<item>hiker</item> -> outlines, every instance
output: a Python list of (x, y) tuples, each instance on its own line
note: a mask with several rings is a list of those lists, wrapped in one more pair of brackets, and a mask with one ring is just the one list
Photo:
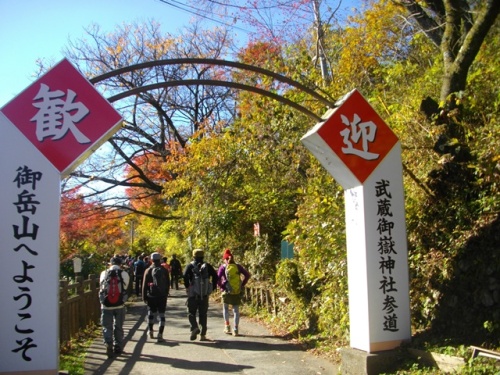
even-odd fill
[[(218, 270), (218, 286), (222, 292), (223, 310), (223, 317), (225, 325), (224, 329), (224, 333), (238, 336), (240, 331), (238, 331), (240, 316), (239, 307), (241, 303), (241, 299), (244, 288), (251, 276), (249, 272), (241, 265), (236, 263), (230, 249), (225, 249), (223, 256), (223, 263)], [(229, 305), (232, 305), (234, 318), (234, 322), (233, 331), (231, 332), (229, 309)]]
[(165, 315), (168, 293), (169, 295), (170, 283), (170, 278), (167, 269), (161, 265), (161, 255), (157, 252), (153, 252), (151, 256), (152, 263), (150, 267), (146, 269), (143, 280), (142, 291), (143, 301), (148, 305), (148, 331), (150, 339), (154, 339), (154, 326), (155, 314), (158, 313), (159, 327), (158, 331), (157, 342), (165, 342), (163, 336), (165, 325)]
[[(201, 249), (195, 249), (193, 252), (193, 261), (188, 264), (185, 269), (183, 275), (184, 283), (188, 297), (187, 301), (188, 317), (190, 325), (190, 340), (196, 340), (197, 336), (201, 332), (200, 341), (207, 341), (206, 335), (207, 331), (207, 316), (209, 305), (209, 295), (217, 287), (217, 273), (213, 267), (208, 263), (204, 262), (204, 251)], [(199, 321), (197, 321), (197, 312), (199, 317)]]
[(147, 267), (145, 262), (144, 261), (144, 255), (140, 255), (137, 260), (134, 264), (135, 289), (135, 291), (137, 296), (141, 296), (141, 290), (143, 282), (143, 278), (145, 270)]
[(171, 283), (171, 288), (173, 289), (175, 284), (175, 287), (177, 291), (179, 288), (179, 279), (182, 275), (182, 267), (180, 262), (177, 258), (176, 254), (173, 254), (171, 259), (170, 262), (171, 276), (172, 274)]
[(110, 261), (110, 267), (100, 273), (100, 290), (99, 294), (101, 305), (101, 323), (103, 334), (103, 338), (108, 358), (121, 354), (123, 350), (123, 339), (124, 337), (123, 326), (125, 318), (125, 302), (127, 298), (126, 293), (130, 278), (129, 274), (121, 269), (122, 258), (115, 256)]
[(171, 268), (170, 266), (168, 262), (168, 261), (167, 257), (162, 257), (161, 266), (165, 268), (169, 273), (170, 277), (171, 280), (172, 278)]

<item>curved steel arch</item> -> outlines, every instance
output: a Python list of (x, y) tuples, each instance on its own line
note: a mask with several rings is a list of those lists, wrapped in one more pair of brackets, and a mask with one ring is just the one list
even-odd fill
[(213, 80), (182, 80), (180, 81), (174, 81), (164, 82), (138, 87), (110, 97), (106, 99), (112, 103), (127, 97), (151, 90), (166, 87), (172, 87), (205, 84), (215, 86), (229, 87), (252, 92), (271, 98), (289, 106), (305, 114), (317, 122), (322, 121), (321, 117), (308, 110), (308, 109), (292, 101), (277, 94), (255, 87), (233, 82), (228, 82)]
[(256, 72), (273, 78), (284, 83), (286, 83), (301, 90), (315, 98), (330, 108), (335, 107), (335, 103), (325, 98), (313, 90), (298, 82), (287, 77), (263, 68), (258, 67), (247, 64), (232, 61), (207, 58), (180, 58), (176, 59), (157, 60), (132, 65), (118, 69), (95, 77), (89, 80), (93, 84), (97, 83), (109, 78), (117, 76), (124, 73), (131, 72), (135, 70), (159, 66), (185, 64), (200, 64), (226, 66)]

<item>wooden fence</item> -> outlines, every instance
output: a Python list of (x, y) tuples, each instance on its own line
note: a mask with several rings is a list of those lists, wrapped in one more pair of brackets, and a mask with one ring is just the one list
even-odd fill
[(263, 309), (274, 316), (276, 316), (280, 308), (280, 306), (287, 302), (287, 298), (282, 298), (277, 296), (274, 291), (267, 286), (263, 285), (247, 285), (245, 288), (244, 298), (247, 303), (251, 305), (257, 310)]
[(60, 289), (59, 293), (60, 297), (59, 312), (59, 335), (60, 343), (66, 342), (77, 335), (81, 330), (87, 327), (92, 323), (98, 323), (100, 318), (100, 305), (98, 296), (99, 284), (99, 277), (91, 274), (87, 280), (79, 280), (79, 282), (70, 284), (65, 280), (60, 280)]

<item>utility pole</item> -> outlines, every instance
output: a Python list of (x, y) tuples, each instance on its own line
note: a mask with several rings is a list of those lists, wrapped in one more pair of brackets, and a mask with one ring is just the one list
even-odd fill
[(316, 32), (316, 55), (314, 59), (315, 61), (319, 61), (323, 83), (323, 84), (327, 84), (331, 82), (331, 77), (328, 66), (324, 51), (324, 33), (323, 26), (320, 13), (319, 0), (313, 0), (312, 2), (315, 20)]

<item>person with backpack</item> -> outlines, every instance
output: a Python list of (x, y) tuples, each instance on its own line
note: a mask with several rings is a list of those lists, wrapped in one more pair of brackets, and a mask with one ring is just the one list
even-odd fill
[(110, 267), (100, 273), (100, 286), (99, 295), (101, 306), (101, 323), (103, 334), (103, 338), (108, 358), (121, 354), (123, 350), (123, 339), (124, 337), (123, 326), (125, 318), (125, 302), (127, 298), (127, 289), (130, 279), (129, 274), (121, 269), (122, 259), (116, 256), (110, 259)]
[(173, 289), (175, 284), (175, 287), (177, 291), (179, 288), (179, 279), (182, 275), (182, 267), (180, 262), (177, 258), (176, 254), (173, 254), (170, 263), (171, 272), (172, 276), (171, 281), (171, 288)]
[(165, 314), (170, 285), (170, 279), (169, 274), (166, 268), (162, 266), (161, 261), (162, 260), (161, 256), (157, 251), (151, 254), (152, 265), (146, 269), (143, 280), (142, 291), (143, 301), (148, 305), (148, 331), (150, 339), (154, 339), (154, 326), (155, 314), (158, 313), (159, 326), (157, 338), (157, 342), (165, 342), (163, 336), (165, 325)]
[[(188, 317), (190, 325), (190, 340), (196, 340), (197, 336), (201, 332), (200, 341), (207, 341), (206, 335), (207, 331), (207, 317), (209, 305), (209, 296), (217, 285), (217, 273), (213, 267), (208, 263), (204, 262), (204, 251), (201, 249), (195, 249), (193, 252), (193, 261), (186, 265), (183, 275), (184, 283), (187, 295), (187, 303)], [(197, 321), (197, 314), (199, 318)]]
[(139, 298), (141, 296), (141, 292), (143, 281), (143, 279), (144, 273), (147, 267), (145, 262), (144, 261), (144, 255), (141, 254), (138, 258), (138, 259), (134, 264), (135, 289), (136, 294)]
[[(251, 276), (249, 272), (241, 265), (236, 263), (230, 249), (225, 249), (223, 256), (223, 263), (218, 270), (218, 286), (222, 292), (223, 310), (223, 317), (225, 325), (224, 333), (238, 336), (240, 331), (238, 331), (240, 316), (239, 307), (241, 303), (241, 296), (244, 288)], [(229, 309), (229, 305), (232, 305), (233, 309), (234, 322), (233, 331), (231, 332)]]

